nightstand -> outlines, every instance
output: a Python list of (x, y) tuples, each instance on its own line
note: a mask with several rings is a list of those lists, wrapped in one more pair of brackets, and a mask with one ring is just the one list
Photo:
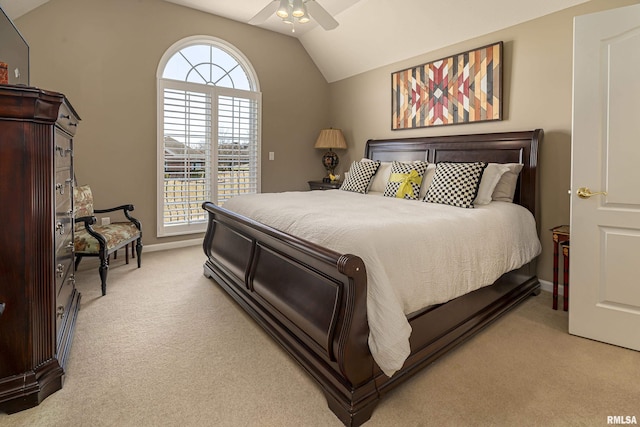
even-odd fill
[(339, 181), (325, 182), (321, 180), (320, 180), (318, 181), (308, 181), (308, 183), (310, 190), (322, 190), (339, 189), (343, 183)]

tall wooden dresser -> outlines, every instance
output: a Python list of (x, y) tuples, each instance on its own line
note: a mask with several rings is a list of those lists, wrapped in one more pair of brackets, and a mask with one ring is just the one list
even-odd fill
[(11, 413), (35, 406), (49, 395), (62, 387), (65, 364), (67, 360), (79, 307), (80, 295), (76, 290), (73, 267), (73, 139), (80, 119), (63, 94), (23, 86), (0, 85), (0, 243), (0, 360), (0, 411)]

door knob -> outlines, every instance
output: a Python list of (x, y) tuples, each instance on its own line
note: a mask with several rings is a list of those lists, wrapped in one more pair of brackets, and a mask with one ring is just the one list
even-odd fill
[(587, 199), (595, 195), (602, 195), (606, 196), (607, 192), (606, 191), (602, 192), (591, 192), (591, 190), (587, 187), (582, 187), (577, 190), (577, 196), (583, 199)]

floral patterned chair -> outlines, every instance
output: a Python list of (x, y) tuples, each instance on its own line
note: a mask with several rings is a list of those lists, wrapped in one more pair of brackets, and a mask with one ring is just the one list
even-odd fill
[[(74, 245), (75, 249), (75, 270), (84, 256), (96, 256), (100, 258), (99, 274), (101, 280), (102, 296), (106, 294), (107, 273), (111, 254), (116, 258), (118, 249), (124, 248), (126, 263), (129, 264), (128, 247), (130, 243), (133, 258), (137, 257), (138, 268), (141, 267), (142, 239), (141, 223), (129, 214), (134, 210), (134, 206), (129, 204), (107, 209), (94, 209), (92, 192), (88, 185), (74, 187), (74, 200), (76, 212)], [(95, 225), (96, 221), (95, 213), (105, 213), (123, 210), (124, 216), (130, 221), (122, 222), (115, 222), (104, 225)], [(135, 244), (135, 254), (133, 249)]]

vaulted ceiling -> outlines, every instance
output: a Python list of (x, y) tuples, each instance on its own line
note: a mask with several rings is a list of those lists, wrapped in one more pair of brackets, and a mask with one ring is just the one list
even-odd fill
[[(296, 26), (296, 32), (274, 15), (259, 26), (298, 38), (327, 80), (332, 82), (466, 40), (546, 15), (588, 1), (584, 0), (414, 0), (317, 0), (340, 24), (335, 30), (326, 31), (313, 22)], [(272, 0), (163, 0), (245, 23), (266, 6)], [(0, 5), (13, 20), (50, 0), (0, 0)]]

